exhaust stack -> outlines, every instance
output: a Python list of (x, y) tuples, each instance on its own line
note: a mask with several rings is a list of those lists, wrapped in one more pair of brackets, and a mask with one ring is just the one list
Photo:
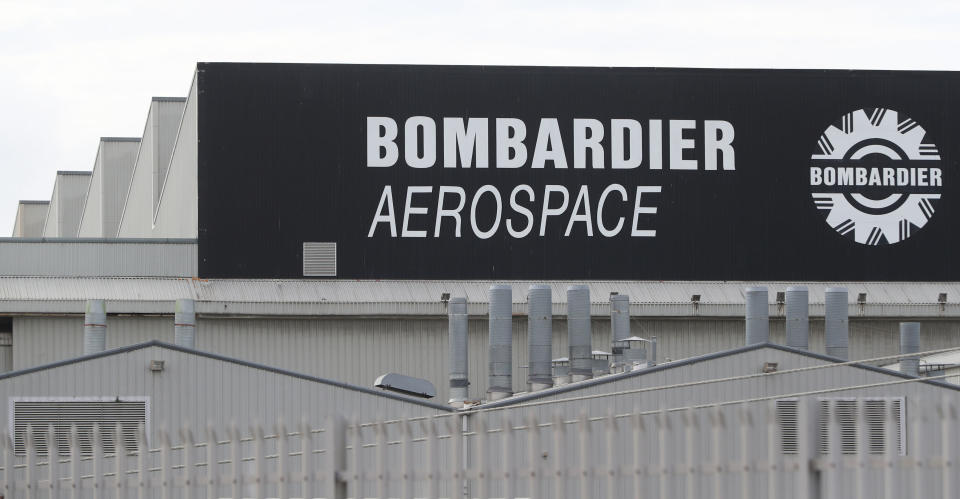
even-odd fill
[(106, 322), (105, 301), (101, 299), (86, 300), (84, 323), (84, 333), (83, 354), (86, 355), (106, 351)]
[(590, 293), (587, 285), (574, 285), (567, 288), (568, 339), (571, 381), (575, 382), (590, 379), (593, 374), (593, 364), (591, 342), (590, 303)]
[(745, 344), (750, 345), (761, 343), (765, 343), (769, 341), (769, 310), (768, 291), (765, 286), (754, 286), (752, 287), (747, 287), (745, 292), (746, 310), (746, 320), (745, 329), (746, 333)]
[(498, 400), (512, 396), (512, 288), (508, 285), (492, 285), (489, 291), (489, 372), (488, 395), (491, 400)]
[(848, 360), (848, 292), (846, 288), (840, 287), (826, 288), (825, 295), (825, 353), (830, 356), (844, 360)]
[(809, 350), (809, 296), (807, 287), (803, 286), (793, 286), (787, 288), (785, 293), (786, 309), (786, 343), (788, 347), (804, 350)]
[(187, 348), (195, 349), (196, 318), (195, 309), (195, 301), (191, 299), (178, 299), (175, 305), (175, 344)]
[(448, 402), (452, 405), (459, 407), (468, 399), (468, 343), (467, 338), (468, 324), (467, 305), (466, 298), (460, 297), (453, 297), (448, 302), (448, 318), (450, 357), (449, 388), (450, 392), (450, 398)]
[[(900, 354), (911, 354), (920, 352), (920, 322), (902, 322), (900, 325)], [(903, 374), (907, 374), (913, 376), (919, 376), (919, 357), (905, 357), (900, 359), (900, 370)]]
[(530, 285), (528, 292), (528, 351), (529, 357), (528, 384), (531, 391), (537, 391), (553, 386), (552, 368), (552, 288), (547, 285)]
[(625, 366), (624, 349), (627, 346), (624, 340), (630, 336), (630, 323), (629, 296), (617, 294), (610, 297), (611, 307), (611, 319), (613, 364), (615, 372)]

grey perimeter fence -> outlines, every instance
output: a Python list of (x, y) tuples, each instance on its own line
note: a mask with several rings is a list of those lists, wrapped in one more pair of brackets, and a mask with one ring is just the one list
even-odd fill
[(956, 456), (960, 447), (955, 398), (946, 398), (929, 406), (890, 404), (872, 412), (865, 400), (807, 398), (620, 414), (564, 416), (547, 406), (373, 421), (338, 417), (326, 419), (320, 428), (303, 422), (292, 428), (279, 423), (267, 428), (210, 427), (201, 431), (182, 430), (174, 433), (139, 428), (133, 439), (119, 431), (30, 428), (2, 438), (2, 485), (5, 498), (236, 498), (484, 497), (591, 498), (607, 497), (698, 498), (903, 498), (958, 497)]

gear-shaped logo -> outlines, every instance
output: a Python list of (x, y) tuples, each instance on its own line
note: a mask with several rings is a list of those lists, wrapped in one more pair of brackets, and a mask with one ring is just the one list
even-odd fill
[(923, 227), (933, 215), (935, 202), (940, 199), (943, 179), (939, 151), (935, 143), (925, 142), (926, 132), (917, 122), (889, 109), (859, 109), (841, 117), (840, 121), (828, 127), (820, 137), (815, 153), (811, 156), (810, 183), (815, 206), (824, 213), (827, 223), (840, 234), (866, 245), (895, 244), (904, 240)]

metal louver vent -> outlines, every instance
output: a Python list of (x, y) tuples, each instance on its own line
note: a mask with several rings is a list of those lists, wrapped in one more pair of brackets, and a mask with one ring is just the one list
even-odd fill
[(784, 454), (798, 454), (798, 399), (786, 399), (776, 401), (776, 410), (778, 422), (780, 428), (781, 442), (781, 452)]
[(72, 429), (76, 428), (80, 454), (93, 455), (95, 429), (100, 429), (100, 441), (104, 453), (111, 454), (117, 451), (117, 430), (120, 430), (120, 443), (124, 451), (132, 452), (137, 450), (139, 427), (146, 424), (146, 401), (13, 401), (13, 432), (15, 452), (19, 455), (26, 454), (28, 429), (32, 431), (37, 455), (47, 455), (49, 448), (49, 433), (52, 429), (59, 455), (70, 455)]
[[(903, 428), (903, 398), (861, 398), (866, 430), (865, 439), (867, 450), (870, 454), (883, 454), (885, 450), (886, 430), (885, 426), (888, 421), (888, 413), (892, 412), (893, 433), (896, 440), (897, 454), (904, 455)], [(858, 399), (819, 399), (819, 451), (824, 454), (829, 453), (830, 439), (830, 417), (835, 417), (840, 434), (839, 440), (843, 454), (852, 454), (858, 452), (858, 429), (861, 419), (858, 414)]]
[(337, 275), (337, 243), (331, 242), (303, 242), (303, 276), (308, 277), (333, 277)]

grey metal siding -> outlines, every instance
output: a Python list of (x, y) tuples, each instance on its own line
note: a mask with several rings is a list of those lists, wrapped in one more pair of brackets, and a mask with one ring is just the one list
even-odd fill
[(168, 167), (163, 173), (162, 186), (154, 220), (154, 237), (177, 237), (196, 238), (198, 227), (198, 179), (197, 174), (198, 168), (197, 101), (198, 100), (195, 76), (187, 99)]
[[(150, 396), (151, 428), (179, 428), (187, 424), (200, 431), (208, 422), (233, 423), (245, 430), (255, 423), (271, 426), (282, 416), (290, 427), (296, 427), (304, 417), (320, 427), (326, 415), (333, 413), (379, 415), (420, 415), (438, 413), (437, 409), (250, 367), (159, 347), (149, 347), (123, 353), (71, 364), (0, 380), (0, 401), (8, 405), (10, 397), (68, 396)], [(147, 369), (151, 360), (164, 360), (164, 371), (156, 373)], [(0, 414), (0, 422), (6, 427), (8, 415), (5, 409)]]
[[(197, 349), (303, 373), (370, 387), (378, 374), (397, 372), (426, 379), (434, 383), (438, 392), (437, 400), (445, 402), (448, 398), (448, 345), (447, 322), (446, 318), (219, 318), (200, 315), (197, 326)], [(659, 336), (659, 361), (669, 358), (675, 360), (743, 346), (743, 321), (710, 319), (650, 321), (635, 317), (632, 330), (642, 336)], [(20, 369), (75, 357), (81, 352), (82, 318), (78, 315), (74, 317), (14, 317), (14, 368)], [(108, 316), (107, 348), (131, 345), (152, 339), (173, 342), (172, 301), (167, 304), (170, 316)], [(851, 325), (851, 357), (855, 359), (898, 354), (897, 323), (890, 321), (853, 321)], [(484, 399), (487, 388), (487, 324), (485, 319), (471, 319), (468, 324), (470, 400)], [(960, 321), (925, 321), (920, 348), (927, 350), (960, 345)], [(525, 316), (513, 319), (514, 391), (526, 391), (527, 342)], [(592, 345), (594, 349), (609, 350), (610, 320), (594, 319)], [(567, 356), (567, 336), (565, 320), (554, 319), (553, 358)], [(811, 321), (811, 351), (823, 352), (822, 321)], [(782, 320), (771, 323), (772, 341), (782, 344), (784, 333)]]
[(74, 239), (52, 240), (26, 240), (16, 239), (0, 239), (0, 276), (11, 276), (89, 277), (98, 276), (139, 277), (193, 277), (197, 275), (197, 243), (191, 240), (177, 241), (150, 240), (146, 241), (91, 240), (87, 241)]

